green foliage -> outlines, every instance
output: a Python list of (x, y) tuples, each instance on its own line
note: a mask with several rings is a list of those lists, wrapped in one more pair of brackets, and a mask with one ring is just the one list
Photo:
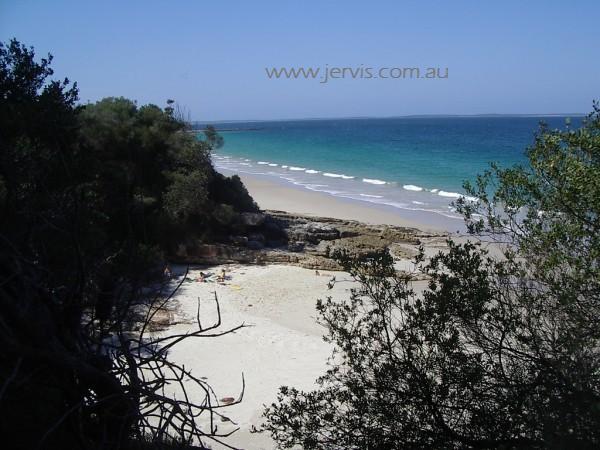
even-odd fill
[[(527, 152), (530, 163), (529, 167), (517, 167), (503, 170), (496, 167), (479, 178), (475, 186), (465, 185), (470, 193), (483, 199), (480, 205), (460, 202), (458, 208), (469, 218), (468, 224), (473, 232), (491, 234), (509, 241), (519, 248), (519, 253), (526, 261), (526, 268), (566, 305), (573, 305), (573, 314), (594, 314), (600, 288), (600, 190), (600, 111), (595, 104), (594, 109), (580, 129), (549, 130), (543, 124), (534, 144)], [(490, 199), (487, 194), (489, 187), (497, 181), (499, 185)], [(484, 216), (477, 220), (472, 219), (474, 212)]]
[(222, 136), (218, 134), (213, 125), (208, 125), (204, 131), (206, 142), (213, 148), (217, 149), (222, 147), (224, 143)]
[(203, 208), (207, 201), (207, 192), (206, 185), (207, 175), (198, 170), (187, 174), (176, 173), (172, 175), (172, 181), (165, 195), (165, 208), (167, 213), (175, 219), (181, 220), (185, 220), (192, 216), (202, 214)]
[(457, 208), (464, 213), (472, 233), (485, 237), (484, 242), (449, 243), (449, 249), (428, 260), (421, 253), (416, 262), (429, 281), (423, 292), (417, 292), (409, 278), (395, 273), (389, 254), (361, 261), (338, 255), (346, 270), (360, 283), (348, 301), (338, 303), (328, 299), (317, 306), (327, 331), (326, 339), (336, 347), (328, 372), (318, 380), (320, 388), (309, 393), (282, 387), (277, 402), (266, 409), (264, 431), (269, 431), (281, 448), (373, 449), (428, 448), (597, 448), (600, 444), (600, 268), (600, 115), (597, 107), (579, 130), (555, 131), (542, 127), (533, 147), (528, 150), (530, 166), (492, 170), (480, 178), (476, 188), (468, 186), (471, 194), (480, 198), (479, 202), (458, 201)]
[[(3, 350), (0, 360), (0, 429), (7, 435), (20, 437), (19, 448), (123, 448), (134, 438), (140, 443), (146, 418), (138, 407), (143, 400), (165, 405), (163, 398), (153, 396), (161, 385), (140, 383), (140, 364), (150, 364), (149, 370), (180, 370), (152, 349), (146, 349), (152, 356), (135, 361), (130, 354), (135, 341), (125, 328), (136, 319), (144, 300), (143, 289), (161, 273), (164, 255), (183, 240), (209, 235), (219, 195), (209, 190), (213, 180), (229, 183), (212, 168), (209, 152), (223, 141), (211, 127), (206, 132), (206, 139), (199, 141), (170, 105), (163, 109), (154, 105), (139, 106), (126, 98), (108, 98), (96, 103), (77, 107), (77, 88), (67, 81), (49, 81), (51, 56), (36, 62), (34, 52), (13, 40), (7, 45), (0, 44), (0, 342)], [(229, 197), (246, 199), (247, 192), (237, 179), (228, 184)], [(174, 403), (175, 416), (191, 414), (192, 406)], [(111, 347), (114, 360), (106, 351), (117, 334), (123, 340)], [(179, 438), (188, 439), (189, 431), (182, 431)]]
[(235, 211), (231, 205), (224, 204), (220, 204), (215, 208), (214, 217), (216, 221), (220, 224), (227, 226), (234, 224), (237, 218)]
[(246, 212), (257, 212), (259, 208), (249, 194), (238, 175), (233, 175), (229, 178), (217, 173), (212, 179), (209, 186), (210, 198), (216, 203), (228, 204), (233, 206), (237, 211)]

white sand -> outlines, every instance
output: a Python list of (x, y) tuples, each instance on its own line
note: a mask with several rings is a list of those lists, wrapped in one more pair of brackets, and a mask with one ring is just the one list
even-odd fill
[[(230, 279), (223, 285), (212, 283), (184, 283), (175, 298), (179, 305), (179, 313), (189, 320), (185, 323), (172, 326), (168, 332), (192, 330), (195, 326), (197, 299), (201, 300), (201, 317), (205, 326), (215, 319), (214, 292), (218, 294), (222, 315), (222, 330), (244, 323), (249, 326), (232, 334), (216, 338), (188, 339), (173, 350), (171, 356), (175, 361), (182, 362), (198, 377), (205, 377), (216, 393), (218, 398), (239, 396), (243, 372), (246, 382), (246, 390), (242, 403), (222, 411), (233, 422), (219, 422), (219, 431), (225, 432), (240, 426), (240, 430), (225, 440), (229, 445), (247, 449), (272, 449), (275, 445), (267, 434), (250, 434), (251, 426), (260, 424), (263, 405), (274, 402), (280, 385), (287, 385), (306, 390), (314, 389), (316, 378), (324, 374), (327, 360), (331, 355), (333, 348), (322, 340), (325, 329), (316, 323), (316, 300), (330, 295), (337, 300), (349, 298), (349, 289), (353, 285), (347, 274), (324, 272), (345, 281), (328, 290), (329, 276), (316, 276), (315, 271), (289, 266), (273, 265), (261, 266), (227, 266)], [(402, 218), (397, 214), (322, 194), (287, 187), (254, 177), (243, 176), (243, 181), (261, 208), (283, 210), (294, 213), (358, 220), (368, 223), (387, 224), (425, 228)], [(427, 243), (429, 256), (439, 250), (442, 238)], [(396, 267), (407, 270), (414, 269), (409, 261), (399, 261)], [(207, 269), (216, 274), (220, 272), (221, 266)], [(193, 271), (190, 278), (195, 278), (200, 271)], [(199, 399), (203, 398), (201, 391), (196, 393)], [(222, 448), (215, 444), (212, 448)]]
[[(195, 329), (197, 298), (201, 301), (201, 315), (204, 327), (215, 319), (214, 291), (219, 299), (222, 316), (222, 330), (244, 323), (249, 326), (232, 334), (215, 338), (191, 338), (183, 342), (171, 352), (171, 359), (184, 363), (196, 377), (205, 377), (219, 397), (237, 397), (241, 389), (243, 372), (246, 382), (246, 390), (242, 403), (221, 411), (241, 429), (225, 441), (230, 445), (248, 449), (270, 449), (274, 447), (269, 435), (249, 433), (251, 426), (261, 422), (262, 405), (274, 402), (280, 385), (288, 385), (303, 389), (313, 389), (315, 379), (324, 373), (332, 348), (323, 341), (324, 328), (316, 323), (316, 300), (330, 295), (335, 299), (348, 298), (351, 283), (347, 274), (323, 271), (319, 277), (314, 271), (296, 267), (275, 265), (261, 266), (237, 266), (213, 267), (207, 270), (217, 274), (224, 267), (231, 278), (223, 285), (213, 283), (185, 282), (175, 298), (179, 304), (179, 319), (187, 318), (187, 322), (170, 327), (169, 332), (179, 332)], [(332, 274), (339, 280), (349, 280), (338, 284), (331, 290), (326, 286)], [(219, 430), (224, 431), (236, 428), (231, 422), (218, 422)], [(194, 270), (190, 276), (195, 278), (200, 271)], [(175, 273), (181, 273), (180, 267)]]
[[(405, 210), (404, 215), (390, 208), (332, 196), (324, 193), (295, 188), (260, 177), (237, 173), (250, 193), (261, 209), (279, 210), (297, 214), (327, 217), (348, 220), (356, 220), (370, 224), (383, 224), (417, 228), (421, 230), (432, 231), (443, 231), (446, 229), (440, 224), (426, 223), (422, 220), (410, 220), (406, 216), (409, 212)], [(223, 174), (230, 175), (234, 172), (222, 170)], [(437, 217), (434, 213), (432, 217)]]

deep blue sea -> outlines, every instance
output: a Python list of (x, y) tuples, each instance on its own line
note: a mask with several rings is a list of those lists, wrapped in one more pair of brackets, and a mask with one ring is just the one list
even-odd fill
[[(213, 158), (217, 168), (273, 178), (300, 188), (323, 192), (335, 196), (383, 205), (401, 211), (421, 211), (438, 214), (447, 218), (458, 218), (451, 205), (452, 201), (464, 193), (462, 186), (464, 180), (472, 180), (494, 161), (504, 168), (516, 164), (527, 164), (525, 149), (532, 144), (541, 120), (552, 128), (564, 128), (567, 117), (521, 117), (495, 116), (490, 117), (432, 117), (424, 118), (336, 119), (261, 122), (235, 122), (215, 124), (224, 138), (225, 145), (214, 153)], [(581, 117), (573, 117), (570, 126), (579, 126)]]

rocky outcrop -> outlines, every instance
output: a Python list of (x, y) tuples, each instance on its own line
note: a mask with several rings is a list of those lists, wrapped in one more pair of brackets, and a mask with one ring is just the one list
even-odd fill
[(445, 235), (425, 233), (414, 228), (370, 225), (355, 221), (297, 215), (279, 211), (266, 211), (262, 213), (244, 213), (241, 217), (247, 231), (242, 235), (230, 236), (227, 242), (212, 244), (194, 242), (180, 246), (173, 259), (180, 262), (210, 264), (237, 263), (273, 263), (290, 264), (313, 269), (334, 270), (341, 269), (331, 255), (337, 250), (343, 250), (358, 257), (372, 256), (387, 249), (397, 258), (413, 258), (416, 253), (416, 248), (424, 239), (439, 238)]
[(313, 244), (318, 244), (323, 240), (329, 241), (330, 240), (334, 240), (340, 238), (340, 231), (331, 225), (317, 222), (308, 222), (306, 223), (295, 223), (286, 230), (286, 234), (289, 240), (293, 242), (307, 242)]

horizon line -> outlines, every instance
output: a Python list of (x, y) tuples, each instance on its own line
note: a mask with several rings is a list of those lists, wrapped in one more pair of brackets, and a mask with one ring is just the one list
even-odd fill
[(417, 118), (466, 118), (489, 117), (585, 117), (590, 114), (578, 112), (576, 113), (535, 113), (531, 114), (527, 113), (493, 113), (471, 114), (419, 114), (403, 115), (381, 116), (342, 116), (320, 117), (281, 118), (279, 119), (229, 119), (207, 120), (192, 120), (191, 124), (231, 123), (269, 122), (303, 121), (320, 120), (354, 120), (359, 119), (363, 120), (368, 119), (391, 119), (402, 118), (406, 119)]

